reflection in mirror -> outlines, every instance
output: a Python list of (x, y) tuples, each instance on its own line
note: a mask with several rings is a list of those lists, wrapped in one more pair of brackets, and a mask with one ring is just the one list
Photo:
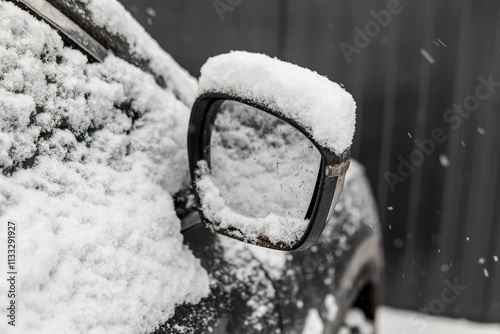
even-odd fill
[(258, 238), (277, 243), (291, 244), (299, 240), (307, 228), (308, 222), (305, 218), (314, 193), (321, 160), (321, 155), (311, 141), (302, 133), (284, 121), (263, 111), (235, 101), (226, 100), (220, 106), (215, 118), (210, 143), (211, 156), (210, 185), (213, 191), (208, 191), (208, 181), (205, 185), (205, 189), (199, 185), (204, 213), (211, 212), (215, 215), (210, 218), (218, 222), (221, 228), (233, 228), (243, 233), (246, 238)]
[(220, 189), (222, 197), (233, 211), (254, 218), (262, 218), (271, 213), (283, 216), (297, 218), (305, 218), (315, 188), (321, 155), (307, 137), (287, 123), (265, 112), (241, 103), (229, 100), (224, 102), (216, 116), (211, 139), (211, 173)]

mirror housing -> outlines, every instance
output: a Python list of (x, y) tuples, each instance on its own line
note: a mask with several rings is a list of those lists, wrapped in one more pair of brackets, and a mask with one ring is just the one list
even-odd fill
[(311, 200), (308, 226), (302, 237), (296, 243), (289, 245), (282, 243), (273, 243), (264, 235), (259, 236), (258, 242), (252, 242), (246, 239), (244, 235), (234, 230), (222, 228), (216, 223), (208, 220), (201, 209), (200, 213), (203, 220), (214, 232), (243, 241), (269, 248), (281, 250), (300, 250), (309, 248), (316, 242), (333, 213), (334, 207), (340, 196), (343, 186), (346, 172), (349, 166), (350, 158), (350, 149), (339, 155), (317, 144), (308, 131), (294, 121), (278, 114), (274, 111), (253, 101), (249, 101), (236, 96), (232, 96), (222, 93), (207, 93), (198, 97), (193, 106), (189, 125), (188, 138), (188, 145), (190, 172), (198, 208), (202, 208), (198, 187), (196, 183), (199, 177), (198, 168), (200, 161), (206, 161), (210, 170), (210, 139), (213, 124), (218, 105), (227, 100), (236, 101), (261, 110), (287, 122), (307, 137), (316, 147), (321, 155), (321, 164), (313, 196)]
[[(188, 132), (188, 147), (190, 171), (196, 200), (202, 219), (208, 227), (215, 232), (245, 242), (269, 248), (288, 251), (295, 250), (304, 250), (312, 246), (318, 240), (326, 224), (332, 216), (343, 187), (346, 172), (350, 162), (350, 145), (354, 131), (355, 107), (352, 97), (339, 86), (309, 70), (262, 55), (243, 52), (234, 52), (212, 58), (203, 66), (200, 81), (199, 96), (193, 104)], [(308, 222), (307, 227), (299, 239), (291, 243), (272, 240), (262, 232), (257, 238), (249, 238), (235, 227), (221, 227), (219, 222), (208, 219), (204, 212), (197, 183), (200, 178), (199, 165), (202, 161), (206, 162), (206, 173), (210, 173), (210, 140), (214, 122), (219, 106), (227, 100), (241, 103), (260, 110), (284, 121), (299, 131), (312, 142), (321, 155), (321, 162), (314, 191), (306, 218)], [(291, 85), (287, 77), (290, 72), (311, 83), (312, 88), (308, 89), (299, 83)], [(254, 82), (247, 78), (260, 71), (265, 83), (264, 87), (255, 89)], [(297, 93), (297, 88), (302, 93), (295, 104), (292, 99)], [(346, 128), (347, 135), (343, 134), (337, 135), (334, 131)], [(239, 64), (228, 67), (227, 60), (234, 61)], [(271, 93), (265, 86), (276, 87)], [(323, 92), (330, 95), (325, 96), (317, 94)], [(242, 56), (245, 61), (241, 62)]]

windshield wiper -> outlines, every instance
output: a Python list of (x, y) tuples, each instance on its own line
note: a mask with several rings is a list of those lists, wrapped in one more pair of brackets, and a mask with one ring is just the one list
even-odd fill
[(24, 9), (45, 21), (58, 31), (63, 37), (71, 41), (74, 45), (80, 49), (94, 61), (101, 62), (105, 59), (108, 54), (108, 50), (104, 47), (70, 19), (45, 0), (10, 0)]

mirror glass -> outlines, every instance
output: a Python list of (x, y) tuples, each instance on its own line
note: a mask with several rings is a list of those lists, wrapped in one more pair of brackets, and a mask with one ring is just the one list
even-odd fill
[[(210, 143), (210, 183), (206, 179), (205, 189), (199, 185), (203, 209), (206, 216), (209, 210), (213, 216), (208, 218), (217, 221), (222, 228), (231, 228), (242, 233), (245, 237), (269, 240), (273, 243), (292, 243), (300, 239), (309, 223), (305, 218), (314, 193), (321, 161), (321, 156), (318, 150), (306, 136), (286, 122), (266, 112), (236, 101), (226, 100), (218, 108), (213, 125)], [(208, 191), (208, 182), (213, 190)]]

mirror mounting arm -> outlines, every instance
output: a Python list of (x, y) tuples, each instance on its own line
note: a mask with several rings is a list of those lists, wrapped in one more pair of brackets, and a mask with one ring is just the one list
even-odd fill
[(325, 176), (328, 178), (332, 178), (339, 177), (345, 174), (347, 171), (350, 165), (350, 159), (343, 161), (338, 164), (327, 166), (325, 168)]

